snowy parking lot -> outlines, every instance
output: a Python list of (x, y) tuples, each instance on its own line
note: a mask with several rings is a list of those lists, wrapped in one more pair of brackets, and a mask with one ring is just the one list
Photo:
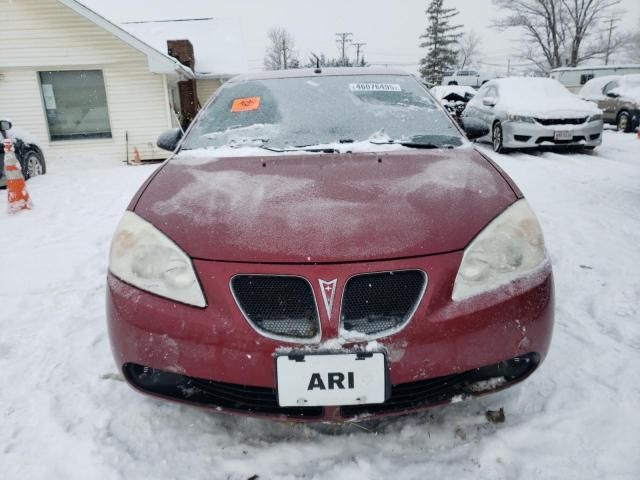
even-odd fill
[[(517, 182), (541, 220), (556, 279), (556, 324), (549, 358), (529, 380), (503, 393), (433, 409), (426, 413), (381, 421), (374, 425), (346, 425), (330, 429), (227, 416), (142, 396), (126, 386), (112, 359), (106, 331), (104, 305), (108, 249), (113, 230), (135, 190), (156, 167), (94, 166), (63, 161), (51, 162), (48, 174), (28, 182), (35, 210), (8, 216), (5, 191), (0, 192), (0, 377), (0, 477), (4, 479), (242, 479), (423, 479), (427, 478), (532, 479), (640, 479), (640, 141), (635, 135), (606, 131), (602, 147), (590, 154), (522, 153), (498, 155), (481, 145)], [(494, 425), (486, 420), (484, 412), (504, 407), (506, 422)]]

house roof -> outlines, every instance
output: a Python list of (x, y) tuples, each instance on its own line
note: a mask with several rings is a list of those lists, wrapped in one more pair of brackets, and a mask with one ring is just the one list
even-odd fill
[(113, 23), (79, 2), (75, 0), (57, 0), (62, 4), (84, 17), (147, 56), (150, 71), (163, 74), (177, 74), (184, 77), (190, 78), (194, 78), (194, 73), (187, 67), (182, 64), (176, 59), (146, 43), (119, 26)]
[(200, 78), (215, 77), (228, 77), (248, 72), (248, 65), (241, 25), (237, 19), (229, 18), (194, 18), (190, 19), (182, 19), (130, 22), (121, 24), (122, 28), (156, 49), (163, 52), (167, 52), (167, 41), (188, 39), (194, 47), (196, 77)]

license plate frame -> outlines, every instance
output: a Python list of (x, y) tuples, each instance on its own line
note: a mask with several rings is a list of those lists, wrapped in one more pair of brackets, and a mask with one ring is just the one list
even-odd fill
[(324, 407), (383, 403), (390, 397), (391, 389), (386, 355), (382, 352), (329, 352), (308, 354), (296, 353), (276, 356), (276, 388), (278, 403), (281, 407)]
[(573, 140), (573, 132), (571, 131), (559, 130), (561, 131), (555, 131), (554, 134), (554, 140), (559, 141), (569, 141)]

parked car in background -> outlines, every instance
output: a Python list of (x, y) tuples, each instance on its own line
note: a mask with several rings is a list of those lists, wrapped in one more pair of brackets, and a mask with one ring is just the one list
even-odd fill
[(475, 87), (479, 87), (491, 79), (495, 78), (495, 75), (487, 72), (482, 72), (475, 70), (457, 70), (459, 71), (446, 72), (441, 83), (443, 85), (461, 85)]
[(467, 104), (476, 94), (477, 90), (468, 86), (452, 85), (433, 86), (430, 91), (435, 98), (441, 103), (454, 118), (458, 121)]
[(468, 104), (462, 116), (463, 123), (468, 119), (475, 119), (485, 122), (490, 128), (490, 134), (479, 139), (491, 142), (496, 152), (502, 152), (512, 149), (550, 147), (578, 147), (591, 150), (602, 143), (603, 119), (601, 110), (593, 103), (580, 99), (555, 80), (548, 78), (514, 77), (493, 80), (485, 84)]
[[(114, 234), (109, 261), (107, 311), (111, 344), (117, 367), (134, 388), (153, 395), (236, 414), (264, 416), (293, 421), (359, 421), (367, 417), (402, 414), (503, 389), (527, 378), (545, 358), (551, 339), (554, 311), (552, 271), (539, 223), (518, 187), (485, 156), (472, 147), (460, 128), (413, 75), (388, 69), (350, 68), (265, 72), (242, 76), (226, 82), (198, 115), (182, 140), (178, 129), (162, 134), (157, 145), (175, 153), (136, 194)], [(485, 125), (467, 125), (467, 138), (486, 134)]]
[(603, 118), (605, 123), (614, 125), (623, 132), (631, 132), (640, 126), (640, 74), (630, 74), (628, 75), (616, 75), (595, 78), (586, 83), (580, 92), (582, 98), (596, 103), (603, 112)]
[(558, 81), (573, 93), (578, 94), (583, 86), (592, 79), (612, 75), (620, 75), (640, 73), (640, 64), (631, 64), (629, 65), (615, 65), (593, 66), (569, 67), (563, 67), (555, 69), (550, 72), (550, 77)]
[[(14, 147), (16, 155), (21, 164), (23, 174), (26, 179), (46, 173), (46, 165), (44, 155), (36, 141), (31, 135), (24, 131), (14, 128), (9, 120), (0, 118), (0, 124), (7, 129), (2, 132), (14, 141)], [(6, 186), (6, 180), (4, 176), (4, 149), (0, 147), (0, 187)], [(0, 144), (4, 137), (0, 132)]]

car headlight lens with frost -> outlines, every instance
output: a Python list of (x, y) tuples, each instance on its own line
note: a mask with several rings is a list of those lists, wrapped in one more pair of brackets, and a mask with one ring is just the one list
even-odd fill
[(507, 117), (509, 121), (516, 122), (531, 123), (535, 123), (534, 119), (532, 117), (517, 115), (511, 115), (510, 113)]
[(602, 114), (595, 114), (588, 117), (587, 122), (603, 121), (603, 117)]
[(160, 296), (198, 307), (206, 307), (206, 302), (190, 258), (171, 240), (151, 224), (132, 212), (126, 211), (118, 226), (112, 242), (109, 260), (109, 271), (118, 278), (136, 287)]
[(459, 270), (455, 280), (452, 296), (453, 301), (463, 300), (494, 289), (533, 272), (547, 260), (542, 232), (537, 219), (526, 201), (522, 199), (513, 204), (489, 224), (484, 229), (465, 250)]

